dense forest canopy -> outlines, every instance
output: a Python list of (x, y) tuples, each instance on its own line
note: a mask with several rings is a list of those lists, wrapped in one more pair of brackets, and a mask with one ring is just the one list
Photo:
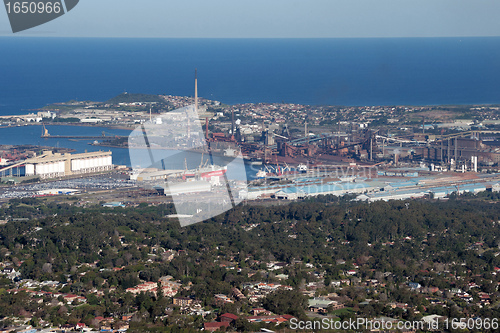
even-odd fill
[[(82, 208), (67, 204), (46, 203), (38, 199), (16, 199), (0, 208), (0, 219), (10, 220), (0, 227), (0, 257), (18, 267), (23, 279), (52, 280), (67, 283), (63, 291), (84, 295), (88, 290), (116, 288), (118, 294), (88, 300), (85, 314), (62, 315), (62, 322), (67, 322), (71, 317), (80, 318), (129, 312), (131, 307), (147, 312), (153, 319), (158, 300), (132, 298), (124, 291), (144, 281), (157, 281), (162, 276), (169, 275), (191, 288), (181, 290), (181, 295), (197, 298), (206, 306), (214, 306), (213, 294), (231, 294), (231, 289), (251, 281), (277, 281), (273, 274), (265, 273), (266, 261), (282, 262), (286, 264), (280, 272), (288, 275), (285, 284), (298, 288), (311, 281), (318, 281), (318, 273), (322, 274), (326, 287), (332, 281), (344, 278), (346, 270), (356, 265), (359, 269), (359, 279), (376, 278), (394, 286), (384, 297), (416, 304), (422, 299), (399, 290), (397, 286), (413, 281), (425, 286), (444, 288), (463, 287), (471, 281), (478, 281), (481, 290), (496, 294), (499, 278), (491, 273), (494, 267), (500, 266), (500, 206), (494, 201), (459, 196), (446, 201), (395, 201), (366, 204), (332, 197), (321, 197), (307, 201), (275, 206), (255, 205), (241, 205), (208, 221), (182, 228), (177, 221), (165, 217), (175, 211), (173, 205), (146, 206), (107, 209), (99, 206)], [(11, 281), (3, 278), (0, 303), (18, 304), (4, 290), (13, 286)], [(289, 304), (276, 302), (279, 294), (265, 299), (262, 304), (269, 309), (288, 309)], [(2, 315), (19, 314), (21, 307), (0, 307)], [(179, 254), (171, 260), (165, 260), (162, 254), (172, 250)], [(297, 316), (303, 315), (301, 308), (290, 309)], [(358, 297), (346, 291), (355, 306)], [(441, 309), (429, 307), (428, 313), (440, 313)], [(489, 315), (498, 315), (498, 310), (475, 309), (479, 311), (497, 311)], [(52, 315), (45, 310), (40, 316), (47, 318)], [(460, 279), (449, 280), (450, 273)], [(42, 309), (31, 309), (35, 314)], [(227, 270), (228, 265), (238, 269)]]
[[(114, 267), (118, 259), (129, 263), (141, 257), (140, 252), (148, 253), (152, 247), (159, 246), (165, 249), (184, 250), (194, 259), (202, 253), (217, 248), (221, 254), (246, 254), (257, 260), (269, 257), (289, 263), (293, 260), (301, 260), (322, 265), (332, 263), (338, 258), (356, 260), (360, 257), (369, 257), (377, 262), (375, 269), (386, 269), (397, 259), (416, 263), (432, 254), (434, 261), (451, 262), (472, 260), (470, 268), (477, 269), (472, 263), (478, 253), (467, 250), (470, 245), (480, 242), (487, 251), (481, 257), (498, 248), (500, 239), (500, 208), (497, 204), (484, 201), (451, 200), (438, 202), (420, 201), (404, 201), (377, 202), (370, 204), (345, 202), (339, 203), (310, 201), (270, 207), (256, 206), (238, 206), (232, 210), (203, 223), (181, 228), (176, 221), (164, 217), (175, 210), (170, 204), (151, 207), (105, 209), (98, 207), (84, 209), (64, 204), (46, 204), (34, 199), (14, 200), (0, 211), (0, 218), (10, 217), (15, 220), (0, 227), (0, 250), (11, 254), (29, 258), (21, 267), (28, 276), (34, 278), (40, 277), (42, 265), (49, 260), (53, 266), (53, 274), (68, 273), (75, 264), (99, 261), (99, 267)], [(500, 259), (494, 256), (487, 264), (500, 265)], [(17, 222), (16, 218), (29, 218)], [(393, 242), (390, 247), (382, 245)]]

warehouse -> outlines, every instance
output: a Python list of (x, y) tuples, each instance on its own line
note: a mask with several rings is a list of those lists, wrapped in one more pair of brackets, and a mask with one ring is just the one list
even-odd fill
[(184, 182), (168, 184), (168, 185), (165, 189), (165, 195), (173, 195), (188, 194), (204, 192), (211, 192), (212, 188), (210, 183), (206, 181), (190, 181), (188, 182)]
[(94, 152), (92, 153), (86, 153), (82, 154), (70, 155), (71, 163), (71, 174), (83, 174), (92, 173), (110, 170), (113, 168), (111, 152)]
[(77, 154), (60, 154), (49, 151), (44, 151), (42, 155), (19, 162), (13, 165), (5, 167), (0, 171), (5, 173), (12, 169), (17, 168), (19, 176), (30, 177), (38, 177), (42, 179), (63, 177), (72, 175), (87, 174), (111, 170), (113, 169), (112, 156), (112, 152), (96, 152)]

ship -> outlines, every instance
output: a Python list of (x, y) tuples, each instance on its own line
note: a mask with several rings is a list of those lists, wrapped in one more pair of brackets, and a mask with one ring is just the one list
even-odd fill
[(215, 165), (208, 165), (210, 166), (205, 166), (194, 169), (174, 170), (163, 170), (154, 168), (148, 169), (141, 168), (135, 169), (130, 174), (130, 180), (149, 181), (153, 181), (161, 179), (165, 180), (169, 178), (171, 182), (175, 178), (179, 179), (180, 177), (184, 181), (200, 180), (211, 181), (213, 177), (223, 177), (227, 171), (227, 166), (222, 167)]
[(201, 167), (197, 169), (191, 170), (187, 170), (182, 174), (182, 178), (184, 179), (191, 178), (198, 178), (202, 179), (209, 180), (213, 177), (220, 177), (224, 176), (227, 171), (227, 166), (222, 167), (220, 166), (214, 165), (210, 165), (205, 167)]

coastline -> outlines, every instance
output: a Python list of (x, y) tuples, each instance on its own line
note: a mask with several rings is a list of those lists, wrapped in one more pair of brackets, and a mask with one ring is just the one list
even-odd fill
[[(125, 125), (103, 124), (89, 124), (73, 122), (62, 122), (46, 123), (39, 122), (35, 123), (27, 123), (20, 126), (42, 126), (42, 125), (49, 126), (71, 126), (86, 127), (97, 128), (95, 127), (112, 129), (127, 130), (133, 131), (134, 128), (130, 126)], [(8, 128), (19, 127), (19, 126), (1, 126), (0, 128)]]

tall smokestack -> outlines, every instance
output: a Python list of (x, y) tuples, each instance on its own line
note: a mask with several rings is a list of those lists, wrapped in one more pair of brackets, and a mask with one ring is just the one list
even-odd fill
[(232, 110), (232, 120), (231, 135), (234, 140), (234, 130), (235, 126), (234, 115), (234, 110)]
[(195, 69), (195, 110), (197, 113), (198, 109), (198, 95), (197, 78), (197, 69)]

